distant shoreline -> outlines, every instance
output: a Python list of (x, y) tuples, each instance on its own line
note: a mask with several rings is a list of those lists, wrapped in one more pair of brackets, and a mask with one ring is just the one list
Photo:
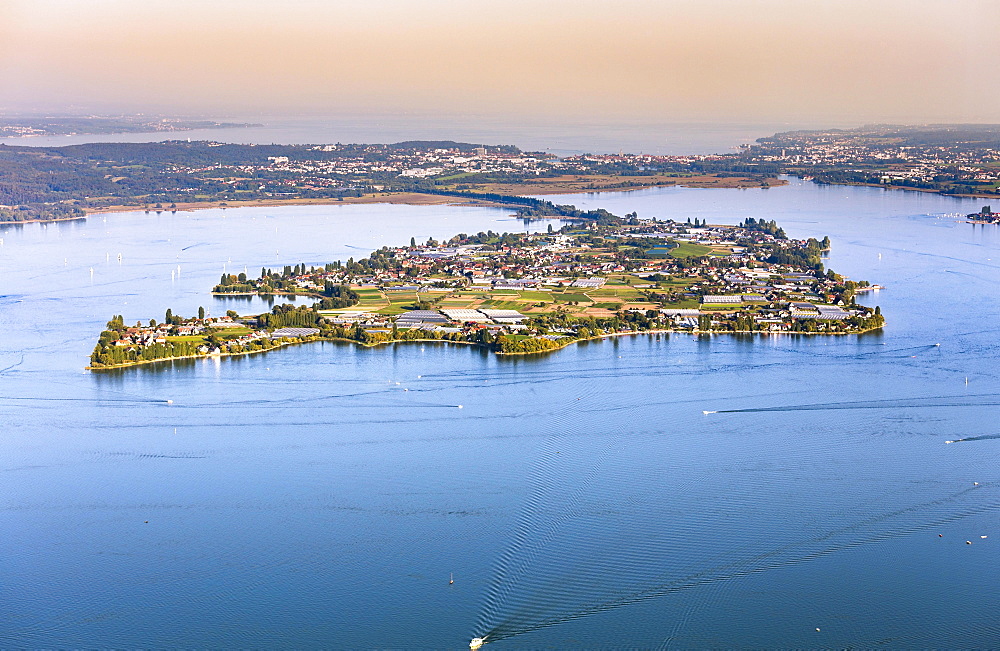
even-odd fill
[(117, 205), (88, 209), (86, 216), (127, 212), (190, 212), (198, 210), (261, 207), (282, 207), (293, 206), (363, 204), (428, 205), (448, 205), (486, 207), (511, 207), (500, 203), (475, 200), (468, 200), (458, 197), (406, 192), (404, 193), (383, 193), (367, 194), (360, 197), (326, 198), (261, 199), (241, 201), (229, 201), (224, 204), (205, 202), (191, 202), (177, 203), (175, 208), (147, 208), (143, 206)]
[[(21, 224), (66, 222), (83, 220), (96, 215), (129, 212), (190, 212), (213, 209), (268, 207), (290, 207), (297, 206), (386, 204), (419, 206), (424, 205), (467, 207), (513, 208), (508, 204), (451, 196), (410, 192), (366, 194), (360, 197), (320, 198), (263, 199), (225, 202), (224, 206), (217, 203), (201, 202), (177, 203), (175, 208), (154, 209), (136, 205), (114, 205), (84, 209), (86, 213), (80, 216), (0, 222), (0, 228)], [(557, 189), (541, 187), (531, 188), (532, 192), (523, 196), (566, 194), (584, 194), (614, 192), (628, 192), (663, 187), (715, 188), (740, 189), (755, 187), (779, 187), (788, 183), (782, 178), (768, 186), (752, 185), (709, 185), (698, 182), (689, 183), (649, 184), (630, 187), (597, 189), (561, 187)], [(943, 194), (931, 189), (849, 182), (845, 183), (820, 183), (809, 181), (821, 185), (879, 188), (889, 191), (911, 191), (961, 199), (976, 198), (989, 199), (997, 196), (985, 194)], [(993, 223), (966, 220), (970, 223)], [(561, 219), (558, 215), (550, 219)], [(542, 215), (539, 219), (548, 219)]]
[[(175, 203), (176, 208), (161, 208), (157, 210), (143, 206), (116, 205), (87, 209), (87, 215), (142, 211), (157, 212), (190, 211), (219, 208), (268, 207), (353, 204), (438, 205), (481, 207), (512, 208), (512, 204), (454, 196), (414, 192), (378, 192), (357, 197), (329, 198), (260, 199), (241, 201), (229, 201), (224, 203), (194, 202)], [(715, 187), (738, 189), (752, 187), (761, 187), (760, 184), (745, 184), (738, 178), (690, 177), (682, 178), (660, 179), (656, 182), (645, 183), (624, 187), (590, 188), (582, 187), (571, 182), (536, 184), (519, 183), (505, 188), (503, 194), (526, 196), (561, 194), (584, 194), (606, 192), (624, 192), (663, 187), (682, 187), (703, 188)], [(787, 181), (780, 179), (768, 179), (770, 187), (786, 185)], [(485, 190), (491, 192), (496, 189), (490, 187)], [(707, 179), (715, 179), (714, 184)]]
[[(424, 205), (501, 208), (512, 209), (512, 204), (453, 196), (412, 192), (384, 193), (364, 194), (359, 197), (321, 198), (258, 199), (241, 201), (213, 202), (190, 202), (176, 203), (174, 208), (162, 207), (158, 209), (150, 208), (145, 205), (114, 205), (84, 208), (86, 214), (81, 216), (1, 222), (0, 226), (20, 224), (62, 222), (80, 220), (95, 215), (129, 212), (191, 212), (201, 210), (237, 208), (380, 204), (420, 206)], [(640, 183), (634, 186), (588, 188), (572, 182), (565, 182), (545, 184), (511, 184), (516, 187), (505, 188), (517, 196), (532, 196), (636, 191), (664, 187), (676, 187), (740, 189), (788, 185), (784, 179), (768, 179), (767, 185), (741, 183), (741, 178), (709, 177), (680, 177), (649, 183)], [(561, 219), (554, 215), (551, 219)], [(538, 219), (548, 219), (544, 215)]]
[(164, 208), (154, 209), (139, 205), (114, 205), (89, 208), (85, 208), (86, 214), (80, 216), (0, 222), (0, 228), (10, 225), (37, 223), (50, 223), (83, 220), (96, 215), (132, 212), (166, 213), (187, 212), (214, 209), (265, 207), (285, 207), (319, 205), (370, 204), (419, 205), (445, 205), (475, 207), (510, 207), (510, 205), (435, 195), (414, 193), (380, 193), (376, 195), (365, 195), (361, 197), (347, 197), (342, 200), (327, 198), (269, 199), (227, 202), (224, 206), (217, 203), (197, 202), (177, 203), (175, 208)]

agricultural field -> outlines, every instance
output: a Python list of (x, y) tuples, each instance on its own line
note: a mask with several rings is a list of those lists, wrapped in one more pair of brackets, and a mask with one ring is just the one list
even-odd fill
[(352, 309), (368, 311), (376, 311), (389, 306), (389, 301), (383, 293), (378, 288), (362, 287), (353, 287), (354, 291), (359, 295), (359, 301)]
[(713, 253), (712, 247), (685, 242), (679, 242), (676, 247), (670, 250), (669, 255), (674, 258), (681, 259), (704, 256)]

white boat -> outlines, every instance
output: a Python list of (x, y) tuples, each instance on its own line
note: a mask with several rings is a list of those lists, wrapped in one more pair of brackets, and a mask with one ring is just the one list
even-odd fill
[(477, 637), (470, 640), (470, 650), (475, 651), (481, 648), (485, 643), (485, 638)]

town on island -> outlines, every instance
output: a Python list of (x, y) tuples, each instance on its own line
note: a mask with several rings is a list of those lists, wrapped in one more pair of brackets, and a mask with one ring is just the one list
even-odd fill
[(164, 320), (126, 325), (122, 316), (114, 316), (100, 335), (87, 367), (93, 371), (181, 358), (251, 354), (290, 344), (324, 340), (348, 341), (367, 346), (411, 341), (441, 341), (480, 346), (500, 354), (544, 353), (581, 340), (641, 333), (795, 333), (819, 335), (858, 334), (881, 328), (885, 323), (880, 308), (857, 304), (856, 295), (881, 288), (866, 281), (853, 281), (823, 267), (822, 256), (830, 247), (829, 239), (792, 239), (774, 222), (749, 218), (737, 226), (638, 218), (635, 213), (620, 218), (600, 209), (547, 233), (458, 234), (446, 242), (433, 241), (379, 249), (364, 259), (332, 262), (320, 267), (299, 264), (278, 270), (262, 269), (258, 279), (242, 274), (224, 274), (212, 292), (217, 295), (257, 295), (312, 299), (308, 305), (279, 304), (264, 314), (209, 316), (202, 307), (196, 317), (184, 318), (167, 309)]

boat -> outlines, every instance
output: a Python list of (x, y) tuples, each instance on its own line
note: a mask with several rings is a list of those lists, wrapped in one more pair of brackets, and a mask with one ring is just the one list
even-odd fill
[(481, 648), (485, 643), (485, 637), (475, 637), (470, 642), (470, 651), (475, 651)]

